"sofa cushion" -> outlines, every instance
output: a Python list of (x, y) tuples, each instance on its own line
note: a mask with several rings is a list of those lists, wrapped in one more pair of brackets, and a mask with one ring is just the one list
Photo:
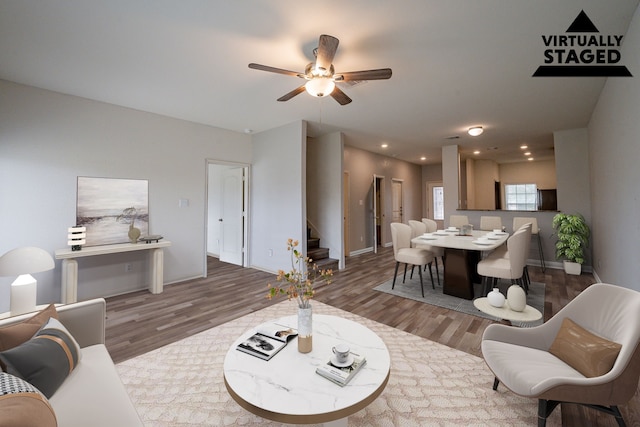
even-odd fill
[(50, 399), (51, 405), (55, 410), (59, 425), (66, 427), (113, 427), (117, 426), (142, 427), (142, 424), (106, 348), (102, 343), (82, 348), (82, 361)]
[(31, 339), (46, 322), (51, 318), (59, 319), (54, 303), (50, 305), (35, 315), (19, 323), (0, 328), (0, 352), (17, 346)]
[(549, 352), (563, 361), (578, 371), (586, 377), (595, 377), (603, 375), (611, 370), (621, 348), (621, 345), (596, 335), (583, 328), (568, 318), (564, 318), (561, 326), (549, 350)]
[(0, 427), (53, 427), (57, 426), (56, 418), (53, 410), (45, 396), (32, 385), (27, 382), (8, 373), (0, 372)]
[(57, 319), (51, 318), (36, 334), (32, 339), (18, 346), (0, 353), (0, 361), (9, 373), (20, 377), (37, 387), (47, 398), (51, 397), (65, 379), (78, 364), (81, 356), (80, 348), (76, 341), (66, 329)]

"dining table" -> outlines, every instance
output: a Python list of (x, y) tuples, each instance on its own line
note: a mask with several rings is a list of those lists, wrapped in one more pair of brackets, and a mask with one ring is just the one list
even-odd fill
[(411, 241), (415, 247), (427, 249), (434, 246), (444, 248), (444, 274), (443, 293), (449, 295), (470, 300), (474, 299), (474, 283), (481, 283), (481, 278), (477, 272), (477, 264), (485, 253), (492, 251), (504, 244), (509, 237), (509, 233), (501, 231), (490, 231), (474, 230), (467, 234), (462, 235), (459, 229), (448, 228), (414, 237)]

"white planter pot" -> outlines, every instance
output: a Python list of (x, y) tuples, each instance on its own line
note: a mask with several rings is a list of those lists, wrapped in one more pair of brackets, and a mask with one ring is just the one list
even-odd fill
[(581, 273), (581, 264), (573, 262), (570, 262), (565, 260), (564, 263), (564, 267), (565, 273), (573, 275), (580, 275)]

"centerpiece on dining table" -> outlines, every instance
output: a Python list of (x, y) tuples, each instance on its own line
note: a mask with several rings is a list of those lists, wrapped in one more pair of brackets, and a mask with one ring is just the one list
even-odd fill
[(312, 259), (304, 255), (298, 248), (299, 242), (290, 238), (287, 241), (287, 249), (291, 254), (291, 270), (287, 272), (279, 269), (276, 281), (282, 285), (268, 284), (269, 291), (267, 295), (269, 299), (279, 295), (287, 295), (289, 300), (295, 300), (298, 304), (298, 350), (302, 353), (309, 353), (312, 349), (312, 307), (310, 302), (314, 295), (314, 284), (323, 283), (330, 284), (333, 273), (331, 269), (319, 269)]

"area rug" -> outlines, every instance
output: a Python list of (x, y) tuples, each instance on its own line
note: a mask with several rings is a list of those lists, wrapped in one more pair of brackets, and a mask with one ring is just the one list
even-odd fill
[[(437, 284), (437, 279), (434, 270), (434, 278), (436, 285), (434, 290), (427, 270), (426, 275), (423, 271), (424, 299), (422, 296), (419, 276), (415, 271), (412, 279), (408, 270), (405, 283), (402, 283), (402, 274), (399, 272), (394, 289), (392, 289), (393, 278), (374, 288), (374, 290), (410, 299), (460, 312), (498, 321), (499, 319), (480, 311), (473, 305), (474, 301), (444, 294), (442, 290), (442, 286)], [(539, 310), (543, 315), (541, 320), (533, 322), (512, 322), (514, 326), (525, 327), (531, 327), (543, 324), (544, 314), (545, 283), (533, 282), (529, 284), (529, 291), (527, 295), (527, 304)], [(483, 287), (479, 284), (474, 284), (474, 296), (478, 297), (483, 296)], [(506, 296), (507, 290), (510, 285), (507, 281), (502, 281), (499, 286), (501, 292)], [(442, 282), (443, 274), (441, 270), (440, 277)]]
[[(516, 396), (501, 385), (496, 392), (492, 390), (493, 376), (482, 359), (333, 307), (314, 301), (314, 313), (340, 316), (361, 323), (377, 333), (385, 341), (391, 356), (391, 372), (388, 384), (382, 394), (369, 406), (349, 417), (348, 426), (412, 427), (425, 426), (528, 426), (537, 425), (537, 400)], [(256, 325), (269, 320), (289, 315), (295, 312), (294, 304), (288, 301), (283, 302), (118, 364), (117, 369), (127, 390), (145, 425), (149, 427), (214, 426), (276, 426), (280, 424), (257, 417), (240, 407), (229, 395), (224, 385), (222, 370), (224, 357), (229, 347), (238, 336)], [(557, 408), (548, 421), (547, 426), (561, 426), (560, 408)]]

